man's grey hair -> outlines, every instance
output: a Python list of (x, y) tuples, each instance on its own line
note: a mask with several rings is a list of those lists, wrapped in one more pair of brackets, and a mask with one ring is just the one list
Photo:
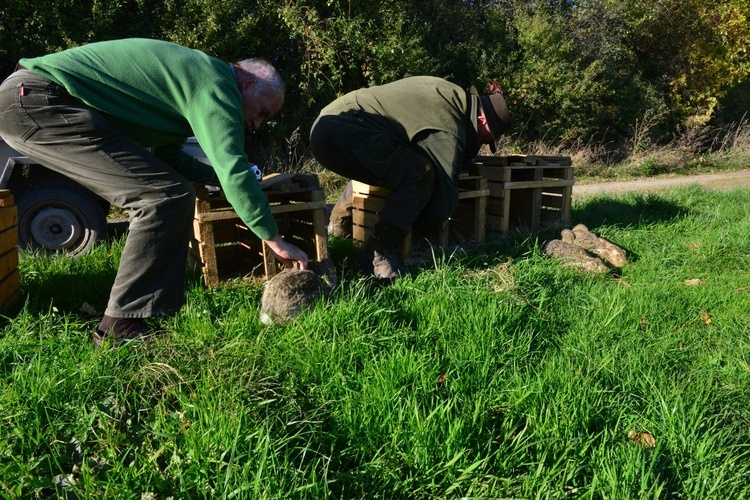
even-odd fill
[(237, 62), (236, 65), (242, 70), (255, 76), (257, 80), (255, 96), (272, 94), (273, 93), (284, 93), (287, 88), (281, 76), (274, 66), (267, 61), (259, 58), (251, 58)]

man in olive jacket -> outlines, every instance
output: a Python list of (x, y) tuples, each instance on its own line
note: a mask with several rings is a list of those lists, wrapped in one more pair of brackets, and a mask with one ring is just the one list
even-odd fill
[[(508, 109), (502, 94), (479, 96), (474, 88), (469, 91), (443, 79), (429, 76), (417, 76), (349, 93), (332, 102), (322, 110), (311, 131), (311, 147), (316, 160), (324, 167), (345, 177), (390, 190), (372, 235), (365, 244), (360, 262), (363, 270), (380, 278), (393, 279), (405, 271), (398, 252), (415, 223), (426, 226), (440, 223), (450, 217), (457, 207), (459, 174), (464, 162), (477, 156), (481, 145), (486, 144), (495, 152), (495, 144), (509, 123)], [(351, 184), (332, 211), (330, 228), (334, 234), (351, 224)]]

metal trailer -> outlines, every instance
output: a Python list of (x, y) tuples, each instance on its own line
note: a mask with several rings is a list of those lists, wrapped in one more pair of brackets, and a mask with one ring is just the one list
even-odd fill
[[(53, 253), (65, 253), (72, 257), (89, 252), (95, 241), (102, 239), (107, 235), (107, 218), (110, 206), (105, 200), (74, 181), (17, 152), (0, 137), (0, 189), (9, 189), (13, 195), (18, 212), (18, 242), (20, 248)], [(208, 164), (207, 158), (194, 138), (190, 138), (185, 146), (185, 151)]]

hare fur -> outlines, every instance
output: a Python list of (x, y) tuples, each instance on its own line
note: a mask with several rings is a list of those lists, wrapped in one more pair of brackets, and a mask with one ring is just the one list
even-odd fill
[(286, 269), (276, 275), (266, 282), (263, 294), (261, 298), (259, 315), (261, 322), (267, 325), (285, 323), (294, 319), (305, 310), (312, 306), (331, 291), (337, 284), (334, 267), (328, 258), (320, 262), (312, 261), (308, 263), (308, 269), (304, 270)]

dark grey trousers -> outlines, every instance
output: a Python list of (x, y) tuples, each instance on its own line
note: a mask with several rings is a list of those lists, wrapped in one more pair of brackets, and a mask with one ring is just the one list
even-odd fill
[(113, 126), (106, 116), (74, 99), (55, 84), (22, 68), (9, 76), (0, 86), (0, 135), (15, 149), (50, 169), (69, 177), (116, 206), (127, 210), (130, 215), (129, 231), (105, 314), (120, 318), (141, 318), (175, 314), (183, 304), (188, 243), (191, 234), (195, 197), (193, 184), (154, 155)]
[[(311, 130), (311, 149), (316, 159), (323, 167), (344, 177), (391, 190), (385, 200), (383, 208), (379, 213), (379, 223), (390, 227), (405, 236), (410, 230), (432, 197), (436, 172), (430, 161), (409, 144), (403, 144), (386, 132), (374, 126), (357, 113), (336, 115), (323, 115), (315, 122)], [(336, 204), (331, 215), (332, 219), (351, 216), (351, 189), (349, 185), (342, 196)]]

